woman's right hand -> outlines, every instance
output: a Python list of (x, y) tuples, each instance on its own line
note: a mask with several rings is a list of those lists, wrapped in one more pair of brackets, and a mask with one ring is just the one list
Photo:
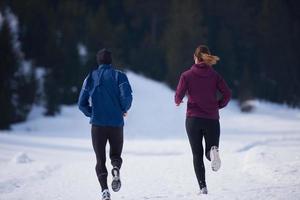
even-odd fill
[(176, 104), (176, 106), (180, 106), (181, 103), (183, 103), (183, 99), (179, 104)]

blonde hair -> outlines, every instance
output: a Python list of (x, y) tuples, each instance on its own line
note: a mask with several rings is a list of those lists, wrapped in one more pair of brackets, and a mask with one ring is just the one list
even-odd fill
[(194, 55), (199, 61), (203, 61), (205, 63), (209, 65), (214, 65), (221, 59), (217, 56), (211, 55), (211, 53), (208, 47), (204, 45), (201, 45), (197, 47), (195, 51)]

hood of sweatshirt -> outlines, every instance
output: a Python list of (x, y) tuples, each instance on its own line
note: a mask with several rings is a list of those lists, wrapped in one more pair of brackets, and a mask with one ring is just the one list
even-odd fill
[(198, 64), (194, 64), (191, 68), (192, 72), (196, 74), (198, 76), (204, 77), (208, 77), (212, 75), (213, 75), (213, 71), (212, 67), (203, 62), (202, 62)]

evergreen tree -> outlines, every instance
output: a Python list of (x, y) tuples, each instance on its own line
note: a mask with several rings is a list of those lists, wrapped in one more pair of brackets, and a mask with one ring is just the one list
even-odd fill
[(166, 64), (165, 54), (162, 43), (163, 39), (163, 32), (167, 24), (166, 18), (167, 20), (166, 14), (168, 10), (170, 0), (163, 1), (159, 3), (155, 1), (126, 0), (124, 1), (125, 13), (127, 17), (126, 23), (127, 27), (127, 32), (129, 32), (128, 43), (131, 47), (128, 52), (128, 61), (132, 70), (136, 71), (152, 78), (160, 81), (165, 80), (167, 71)]
[(80, 63), (80, 58), (78, 50), (78, 43), (84, 43), (84, 38), (80, 37), (85, 34), (85, 26), (86, 22), (84, 18), (86, 13), (85, 6), (81, 1), (64, 1), (59, 4), (57, 8), (57, 12), (55, 18), (57, 22), (57, 28), (61, 33), (59, 40), (57, 44), (61, 50), (59, 51), (61, 54), (60, 60), (57, 64), (62, 70), (61, 70), (59, 85), (62, 91), (61, 95), (62, 95), (60, 103), (65, 104), (72, 104), (76, 103), (79, 91), (81, 87), (82, 75), (81, 76), (83, 66), (81, 61)]
[[(19, 46), (17, 44), (18, 40), (16, 31), (12, 31), (12, 25), (10, 24), (10, 20), (18, 20), (16, 19), (12, 19), (13, 15), (8, 9), (5, 12), (4, 19), (1, 26), (0, 31), (0, 38), (1, 56), (0, 65), (1, 77), (0, 92), (0, 108), (1, 112), (0, 129), (8, 129), (11, 123), (19, 122), (25, 120), (31, 108), (34, 101), (35, 93), (36, 89), (35, 84), (35, 76), (30, 64), (25, 62), (22, 57), (22, 53)], [(13, 28), (17, 30), (17, 26)]]
[(48, 69), (46, 72), (44, 86), (45, 98), (45, 103), (46, 110), (45, 115), (49, 116), (53, 116), (58, 113), (60, 112), (60, 105), (61, 99), (60, 101), (61, 95), (61, 91), (58, 84), (57, 84), (54, 73), (55, 74), (53, 69)]
[(167, 81), (171, 87), (175, 87), (178, 81), (180, 73), (191, 66), (193, 63), (193, 57), (194, 51), (198, 45), (202, 44), (206, 44), (207, 40), (207, 30), (204, 24), (203, 20), (203, 2), (195, 0), (188, 0), (184, 2), (177, 0), (172, 0), (171, 5), (170, 11), (168, 14), (168, 24), (169, 24), (164, 33), (164, 37), (165, 45), (164, 49), (166, 53), (167, 67), (168, 67), (167, 74)]
[(50, 116), (54, 116), (56, 114), (60, 112), (60, 105), (62, 104), (62, 100), (64, 96), (63, 83), (69, 77), (64, 75), (64, 66), (62, 62), (63, 58), (61, 57), (63, 56), (62, 49), (60, 45), (59, 37), (54, 29), (49, 33), (51, 36), (47, 41), (46, 46), (47, 46), (44, 64), (46, 71), (44, 83), (45, 100), (46, 108), (46, 115)]
[(4, 19), (0, 28), (0, 56), (1, 54), (0, 65), (0, 108), (1, 115), (0, 124), (0, 129), (9, 129), (10, 125), (13, 120), (14, 113), (14, 109), (12, 100), (13, 96), (12, 85), (12, 80), (14, 73), (17, 69), (18, 66), (17, 57), (12, 46), (12, 40), (13, 40), (8, 22)]
[[(262, 75), (262, 84), (260, 84), (264, 89), (259, 91), (258, 95), (262, 98), (267, 98), (272, 101), (279, 102), (288, 103), (292, 105), (299, 105), (299, 71), (297, 71), (299, 65), (298, 52), (296, 51), (297, 45), (293, 42), (297, 40), (287, 34), (294, 35), (293, 19), (291, 18), (292, 12), (287, 2), (278, 0), (271, 1), (267, 0), (262, 1), (262, 11), (260, 15), (259, 27), (261, 40), (260, 56), (259, 58), (262, 65), (260, 70)], [(261, 91), (267, 91), (262, 95)]]

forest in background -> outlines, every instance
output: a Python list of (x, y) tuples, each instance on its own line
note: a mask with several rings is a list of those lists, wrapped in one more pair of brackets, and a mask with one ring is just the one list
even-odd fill
[(43, 104), (46, 109), (45, 114), (52, 116), (59, 113), (60, 105), (70, 105), (76, 103), (83, 80), (90, 70), (96, 66), (95, 53), (103, 47), (110, 49), (113, 53), (114, 64), (121, 68), (131, 70), (156, 80), (167, 83), (171, 88), (175, 88), (180, 74), (193, 64), (193, 54), (196, 47), (200, 44), (207, 44), (213, 53), (222, 59), (214, 68), (225, 78), (233, 92), (233, 96), (241, 102), (255, 98), (285, 104), (294, 107), (300, 107), (300, 62), (299, 58), (300, 46), (300, 1), (294, 0), (230, 0), (226, 1), (208, 0), (95, 0), (25, 0), (0, 0), (0, 129), (8, 129), (12, 123), (25, 120), (33, 104)]

